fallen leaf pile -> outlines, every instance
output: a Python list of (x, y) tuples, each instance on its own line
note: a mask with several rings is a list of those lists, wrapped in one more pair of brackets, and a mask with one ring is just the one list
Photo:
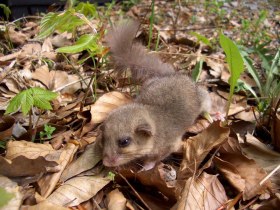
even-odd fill
[[(167, 158), (150, 170), (141, 172), (132, 167), (105, 168), (102, 164), (102, 154), (97, 139), (100, 131), (98, 127), (114, 109), (133, 101), (133, 95), (137, 94), (137, 87), (128, 84), (128, 79), (116, 79), (112, 73), (110, 64), (106, 63), (95, 68), (88, 61), (82, 65), (78, 62), (84, 54), (64, 55), (55, 52), (58, 47), (71, 45), (73, 38), (71, 33), (57, 33), (41, 41), (35, 39), (40, 27), (38, 20), (30, 18), (21, 23), (20, 28), (13, 24), (8, 27), (9, 38), (14, 48), (8, 53), (0, 53), (0, 196), (11, 193), (12, 197), (2, 209), (132, 209), (187, 209), (275, 209), (280, 206), (280, 169), (280, 153), (274, 151), (265, 143), (267, 139), (258, 140), (254, 133), (258, 116), (244, 93), (235, 94), (229, 112), (229, 125), (217, 120), (210, 124), (207, 120), (199, 118), (193, 126), (186, 129), (187, 134), (182, 142), (181, 150)], [(227, 66), (224, 61), (225, 56), (220, 50), (214, 51), (202, 44), (198, 44), (197, 40), (186, 31), (194, 30), (210, 37), (216, 36), (217, 31), (212, 19), (207, 19), (207, 12), (194, 4), (172, 6), (172, 1), (156, 1), (155, 11), (158, 19), (155, 23), (154, 34), (159, 34), (161, 47), (157, 53), (167, 62), (172, 63), (180, 71), (193, 69), (198, 60), (204, 59), (205, 64), (199, 80), (208, 85), (213, 105), (210, 114), (215, 117), (216, 112), (225, 117), (225, 109), (229, 93), (228, 80), (230, 76)], [(30, 117), (24, 115), (19, 111), (9, 115), (3, 115), (10, 100), (18, 93), (30, 87), (41, 87), (60, 94), (52, 103), (53, 110), (41, 112), (32, 109), (32, 122), (36, 122), (36, 126), (30, 125)], [(140, 31), (140, 36), (147, 37), (148, 31), (147, 15), (150, 11), (150, 1), (145, 0), (132, 7), (125, 15), (140, 20), (145, 20)], [(228, 23), (218, 22), (227, 26), (225, 33), (233, 33), (232, 38), (236, 40), (241, 39), (235, 27), (240, 27), (240, 21), (226, 16)], [(280, 116), (278, 112), (272, 131), (272, 138), (280, 145)], [(56, 128), (50, 139), (39, 137), (39, 133), (43, 131), (46, 124)], [(255, 81), (245, 72), (240, 79), (255, 87)], [(117, 21), (119, 5), (116, 5), (116, 11), (112, 11), (112, 19)], [(280, 20), (279, 15), (266, 24), (270, 26)], [(191, 26), (191, 19), (195, 12), (198, 23)], [(276, 45), (276, 34), (271, 30), (272, 44)], [(236, 6), (237, 1), (225, 6), (229, 10)], [(95, 85), (88, 86), (92, 76)], [(243, 12), (244, 19), (249, 16), (248, 12)], [(6, 36), (1, 34), (0, 39), (5, 40)], [(30, 140), (35, 132), (35, 141)], [(240, 12), (248, 10), (239, 7)]]

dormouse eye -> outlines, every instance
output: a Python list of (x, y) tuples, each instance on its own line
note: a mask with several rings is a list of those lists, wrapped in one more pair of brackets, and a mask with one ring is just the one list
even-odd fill
[(123, 138), (118, 140), (118, 146), (121, 148), (127, 147), (130, 143), (131, 142), (131, 138), (129, 137), (125, 137)]

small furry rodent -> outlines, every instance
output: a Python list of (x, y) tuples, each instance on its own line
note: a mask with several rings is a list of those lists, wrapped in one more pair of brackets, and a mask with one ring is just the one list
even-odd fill
[(144, 159), (144, 169), (147, 170), (153, 168), (155, 164), (169, 155), (179, 149), (181, 141), (187, 127), (191, 126), (199, 115), (204, 111), (208, 111), (211, 105), (210, 98), (207, 91), (193, 82), (188, 76), (175, 72), (174, 68), (170, 65), (162, 62), (156, 55), (148, 53), (144, 47), (139, 43), (135, 43), (134, 40), (139, 27), (138, 23), (132, 21), (128, 21), (118, 25), (116, 28), (110, 29), (105, 38), (107, 45), (110, 49), (111, 55), (117, 71), (120, 73), (128, 68), (130, 69), (133, 81), (143, 81), (144, 83), (140, 92), (133, 103), (123, 106), (111, 112), (108, 117), (100, 127), (102, 132), (101, 142), (103, 153), (103, 165), (110, 167), (116, 167), (130, 162), (137, 159)]

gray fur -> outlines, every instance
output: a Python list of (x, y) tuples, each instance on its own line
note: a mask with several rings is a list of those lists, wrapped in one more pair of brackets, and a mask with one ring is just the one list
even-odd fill
[[(115, 62), (117, 71), (121, 72), (129, 67), (132, 73), (133, 80), (145, 80), (140, 93), (132, 104), (126, 105), (119, 108), (112, 112), (105, 121), (102, 127), (103, 163), (107, 166), (117, 166), (125, 164), (138, 158), (144, 158), (148, 161), (160, 161), (171, 153), (175, 151), (179, 148), (181, 139), (186, 129), (193, 124), (195, 120), (202, 111), (207, 111), (210, 107), (211, 103), (209, 95), (207, 91), (193, 82), (188, 76), (181, 74), (175, 72), (171, 65), (165, 64), (156, 56), (147, 53), (143, 46), (138, 43), (134, 43), (133, 41), (140, 24), (133, 22), (126, 22), (109, 31), (106, 37), (106, 40), (112, 54), (113, 61)], [(118, 140), (128, 137), (132, 140), (129, 146), (121, 149), (118, 145)], [(138, 132), (140, 127), (140, 130), (144, 128), (144, 132)]]

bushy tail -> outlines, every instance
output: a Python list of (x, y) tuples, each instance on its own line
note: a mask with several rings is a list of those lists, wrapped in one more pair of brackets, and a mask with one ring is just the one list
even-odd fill
[(158, 56), (153, 54), (149, 54), (146, 50), (142, 44), (133, 41), (139, 28), (139, 23), (132, 21), (127, 21), (121, 23), (114, 28), (110, 29), (105, 38), (105, 42), (106, 41), (112, 55), (113, 60), (116, 66), (116, 70), (120, 73), (129, 68), (131, 72), (133, 80), (140, 81), (144, 81), (151, 77), (168, 75), (174, 73), (174, 68), (170, 65), (162, 62)]

